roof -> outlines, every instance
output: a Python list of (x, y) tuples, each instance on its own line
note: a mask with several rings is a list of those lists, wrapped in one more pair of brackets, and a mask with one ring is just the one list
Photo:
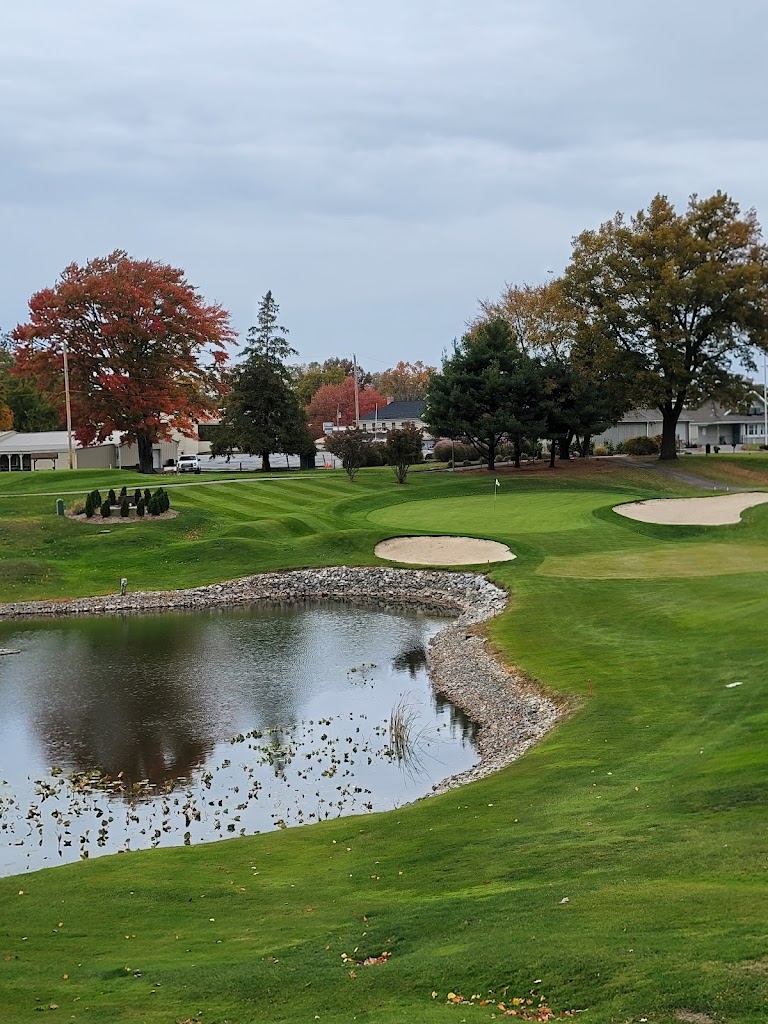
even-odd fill
[(426, 403), (422, 399), (412, 401), (396, 401), (380, 407), (375, 411), (361, 415), (360, 421), (373, 422), (377, 419), (394, 420), (413, 420), (420, 419), (423, 415)]
[[(68, 439), (67, 430), (59, 431), (36, 432), (24, 433), (13, 431), (0, 435), (0, 452), (8, 454), (17, 454), (49, 452), (68, 452)], [(78, 449), (85, 448), (73, 435), (73, 448)], [(114, 443), (111, 438), (102, 444)]]

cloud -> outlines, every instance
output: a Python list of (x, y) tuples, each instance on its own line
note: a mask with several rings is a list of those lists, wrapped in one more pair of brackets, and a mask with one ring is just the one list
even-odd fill
[(474, 312), (477, 296), (495, 294), (506, 280), (538, 280), (567, 261), (570, 236), (621, 209), (633, 212), (660, 190), (681, 202), (691, 192), (725, 188), (746, 206), (762, 204), (766, 188), (759, 172), (766, 143), (758, 76), (768, 14), (750, 0), (732, 0), (727, 9), (711, 0), (633, 1), (399, 0), (374, 5), (344, 0), (285, 0), (279, 5), (232, 0), (213, 5), (200, 0), (134, 0), (106, 5), (92, 0), (38, 0), (0, 13), (0, 213), (13, 257), (0, 284), (0, 325), (22, 318), (29, 292), (49, 283), (70, 259), (83, 260), (116, 247), (182, 265), (203, 293), (230, 308), (239, 329), (249, 326), (259, 296), (271, 287), (305, 359), (356, 347), (387, 366), (407, 354), (433, 361)]

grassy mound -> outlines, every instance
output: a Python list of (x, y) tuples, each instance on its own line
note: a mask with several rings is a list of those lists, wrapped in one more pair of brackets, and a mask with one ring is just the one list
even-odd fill
[[(520, 558), (494, 567), (490, 577), (512, 592), (511, 607), (489, 629), (492, 644), (527, 673), (580, 700), (580, 710), (515, 766), (470, 787), (393, 812), (206, 846), (123, 855), (0, 881), (0, 1017), (21, 1024), (39, 1019), (40, 1009), (78, 1021), (214, 1022), (297, 1021), (488, 1021), (501, 1018), (498, 1001), (521, 1014), (543, 1006), (597, 1024), (630, 1020), (669, 1024), (685, 1018), (763, 1024), (768, 997), (764, 913), (768, 702), (768, 653), (764, 637), (768, 605), (762, 563), (768, 514), (758, 509), (736, 526), (691, 530), (636, 524), (605, 511), (620, 501), (694, 492), (646, 472), (580, 467), (562, 474), (504, 475), (494, 515), (492, 475), (420, 473), (398, 488), (387, 471), (362, 471), (354, 487), (332, 472), (282, 480), (179, 487), (172, 504), (183, 513), (157, 536), (131, 527), (102, 536), (54, 518), (52, 497), (15, 498), (0, 479), (0, 562), (35, 564), (35, 573), (6, 572), (3, 597), (108, 592), (126, 574), (132, 589), (187, 586), (271, 568), (346, 563), (373, 564), (375, 543), (394, 533), (464, 533), (509, 543)], [(89, 473), (83, 491), (121, 477)], [(25, 474), (27, 489), (51, 481)]]

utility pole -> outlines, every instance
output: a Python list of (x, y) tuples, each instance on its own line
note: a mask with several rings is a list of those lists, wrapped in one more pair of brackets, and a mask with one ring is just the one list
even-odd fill
[(63, 362), (66, 416), (68, 443), (68, 458), (70, 471), (74, 469), (74, 457), (72, 431), (72, 422), (70, 396), (69, 382), (67, 342), (65, 337), (63, 341)]
[(763, 444), (768, 444), (768, 353), (764, 352), (764, 392), (763, 396), (764, 404), (764, 427)]
[(356, 429), (360, 429), (359, 391), (358, 372), (356, 358), (355, 354), (353, 352), (354, 393), (355, 401), (355, 421)]

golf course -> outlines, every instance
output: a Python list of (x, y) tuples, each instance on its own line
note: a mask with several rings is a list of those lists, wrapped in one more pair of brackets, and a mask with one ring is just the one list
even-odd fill
[(114, 855), (0, 880), (0, 1020), (22, 1024), (45, 1017), (97, 1024), (252, 1024), (256, 1022), (444, 1022), (572, 1019), (595, 1024), (763, 1024), (768, 1018), (768, 643), (768, 504), (745, 508), (738, 523), (720, 526), (672, 526), (634, 521), (612, 511), (617, 504), (768, 488), (768, 455), (684, 461), (710, 483), (707, 491), (644, 466), (603, 460), (509, 470), (415, 471), (398, 487), (389, 468), (361, 470), (352, 484), (342, 471), (197, 477), (194, 481), (164, 481), (176, 519), (78, 522), (54, 514), (57, 496), (68, 505), (95, 488), (146, 486), (146, 477), (116, 470), (4, 474), (0, 478), (0, 598), (5, 601), (115, 594), (124, 576), (131, 592), (190, 588), (266, 571), (339, 565), (382, 565), (373, 549), (386, 538), (430, 534), (494, 540), (509, 547), (515, 560), (473, 567), (510, 594), (508, 609), (487, 625), (488, 643), (508, 665), (569, 704), (570, 714), (517, 763), (479, 782), (390, 811), (201, 845)]

